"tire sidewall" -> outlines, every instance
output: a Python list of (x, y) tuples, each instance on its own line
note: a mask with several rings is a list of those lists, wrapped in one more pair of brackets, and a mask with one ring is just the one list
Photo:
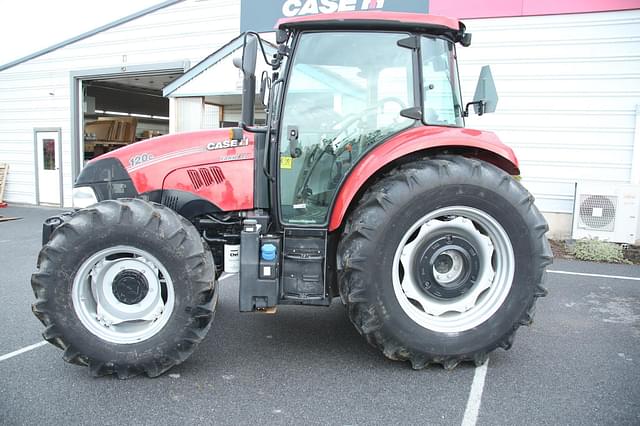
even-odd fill
[[(498, 346), (501, 340), (512, 330), (529, 306), (534, 293), (532, 258), (534, 245), (529, 227), (517, 206), (517, 200), (506, 198), (503, 193), (482, 185), (467, 182), (454, 184), (422, 187), (418, 190), (402, 193), (399, 200), (392, 200), (396, 209), (378, 229), (371, 244), (376, 248), (372, 258), (377, 260), (371, 263), (368, 280), (373, 286), (374, 292), (369, 295), (379, 318), (383, 319), (381, 334), (403, 343), (411, 352), (426, 353), (432, 356), (469, 355), (484, 349), (491, 350)], [(392, 271), (396, 251), (407, 230), (430, 211), (451, 206), (467, 206), (483, 211), (495, 219), (507, 233), (513, 248), (515, 263), (514, 277), (507, 297), (495, 313), (486, 321), (471, 329), (456, 333), (436, 332), (425, 328), (413, 321), (399, 304), (393, 285)]]
[[(131, 223), (114, 223), (88, 220), (90, 215), (81, 211), (68, 223), (83, 235), (91, 235), (90, 239), (77, 238), (60, 259), (57, 270), (53, 271), (59, 284), (53, 291), (54, 295), (48, 298), (50, 304), (49, 309), (53, 320), (64, 332), (64, 340), (70, 347), (81, 348), (82, 354), (91, 359), (115, 364), (136, 365), (142, 364), (149, 358), (159, 357), (175, 349), (181, 342), (193, 319), (189, 312), (199, 304), (195, 289), (193, 288), (194, 272), (184, 260), (185, 244), (201, 244), (197, 230), (186, 229), (186, 242), (177, 247), (173, 246), (166, 238), (165, 229), (160, 228), (157, 233), (145, 228), (142, 218), (134, 217)], [(168, 272), (173, 284), (174, 300), (173, 310), (164, 326), (154, 335), (140, 342), (123, 344), (114, 343), (102, 339), (88, 330), (79, 319), (74, 306), (72, 297), (74, 280), (80, 268), (91, 256), (100, 251), (117, 245), (129, 246), (145, 251), (155, 257)], [(178, 215), (166, 209), (157, 210), (161, 221), (176, 229), (185, 228)]]

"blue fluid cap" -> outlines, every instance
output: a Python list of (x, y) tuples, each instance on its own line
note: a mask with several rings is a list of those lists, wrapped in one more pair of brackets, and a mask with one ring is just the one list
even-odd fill
[(270, 243), (268, 243), (261, 246), (261, 256), (262, 260), (267, 261), (272, 261), (276, 259), (276, 254), (277, 249), (275, 245)]

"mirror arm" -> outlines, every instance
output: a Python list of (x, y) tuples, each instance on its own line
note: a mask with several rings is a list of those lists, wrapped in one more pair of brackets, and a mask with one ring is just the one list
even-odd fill
[(267, 126), (263, 127), (251, 126), (246, 125), (244, 122), (240, 122), (242, 123), (239, 123), (239, 128), (240, 127), (244, 130), (251, 133), (257, 133), (266, 134), (268, 130)]
[(268, 59), (262, 40), (259, 34), (255, 32), (251, 31), (247, 31), (249, 32), (245, 32), (244, 43), (245, 46), (246, 44), (246, 39), (248, 35), (252, 35), (256, 38), (258, 43), (260, 47), (261, 52), (266, 63), (270, 65), (272, 65), (272, 61)]
[(477, 105), (478, 107), (478, 111), (477, 115), (480, 116), (484, 114), (485, 107), (486, 105), (486, 101), (482, 100), (478, 100), (480, 101), (476, 101), (468, 102), (466, 105), (463, 113), (463, 117), (468, 117), (469, 115), (469, 107), (472, 105)]

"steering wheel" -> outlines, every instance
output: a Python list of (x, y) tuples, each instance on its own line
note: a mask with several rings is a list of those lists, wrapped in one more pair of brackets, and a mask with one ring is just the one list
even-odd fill
[(334, 138), (325, 139), (324, 146), (318, 147), (313, 157), (309, 159), (309, 163), (305, 164), (305, 168), (309, 172), (300, 174), (295, 190), (297, 197), (302, 197), (307, 185), (317, 166), (325, 154), (330, 154), (335, 158), (329, 174), (331, 181), (337, 181), (339, 173), (344, 173), (342, 166), (337, 164), (339, 156), (345, 152), (351, 145), (349, 142), (353, 140), (360, 126), (354, 127), (359, 122), (365, 122), (368, 117), (375, 113), (386, 104), (390, 102), (395, 103), (400, 106), (400, 110), (407, 108), (402, 100), (396, 97), (385, 97), (374, 104), (357, 112), (348, 115), (333, 126), (339, 130)]
[(344, 118), (333, 126), (333, 128), (339, 130), (335, 137), (331, 142), (334, 154), (337, 156), (343, 152), (347, 145), (347, 141), (351, 139), (355, 132), (353, 131), (348, 131), (356, 124), (360, 122), (364, 123), (368, 117), (379, 111), (386, 103), (394, 103), (400, 106), (400, 110), (407, 108), (405, 104), (399, 97), (385, 97), (376, 102), (375, 104), (357, 112), (349, 114)]

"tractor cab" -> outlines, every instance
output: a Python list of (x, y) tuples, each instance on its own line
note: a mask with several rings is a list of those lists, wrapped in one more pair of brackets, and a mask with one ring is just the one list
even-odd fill
[[(278, 54), (270, 61), (275, 71), (271, 80), (262, 75), (261, 94), (269, 87), (267, 128), (252, 130), (268, 133), (269, 149), (264, 153), (275, 158), (265, 161), (265, 171), (276, 185), (271, 195), (278, 200), (276, 212), (279, 225), (327, 226), (332, 205), (343, 180), (357, 163), (371, 150), (393, 136), (413, 127), (430, 126), (462, 128), (470, 105), (474, 105), (479, 114), (494, 111), (498, 99), (488, 66), (483, 72), (474, 100), (465, 107), (461, 98), (455, 47), (456, 41), (467, 47), (472, 39), (462, 23), (450, 19), (425, 15), (373, 12), (343, 13), (282, 19), (277, 26)], [(246, 51), (237, 65), (245, 72), (245, 83), (251, 84), (258, 43), (252, 40), (257, 34), (248, 33), (245, 39)], [(243, 118), (252, 120), (253, 105), (252, 86), (243, 96)], [(243, 126), (252, 126), (251, 122), (243, 122)]]
[[(283, 98), (280, 120), (279, 153), (280, 160), (279, 179), (281, 218), (285, 224), (325, 224), (335, 194), (343, 178), (368, 151), (393, 135), (414, 126), (426, 124), (452, 126), (463, 126), (463, 121), (453, 42), (424, 35), (416, 36), (401, 32), (332, 31), (327, 33), (319, 32), (301, 32), (297, 38), (291, 65), (287, 72), (288, 82), (286, 94)], [(414, 69), (414, 59), (421, 62)], [(419, 70), (423, 70), (424, 79), (420, 78)], [(421, 81), (428, 81), (426, 88)]]

